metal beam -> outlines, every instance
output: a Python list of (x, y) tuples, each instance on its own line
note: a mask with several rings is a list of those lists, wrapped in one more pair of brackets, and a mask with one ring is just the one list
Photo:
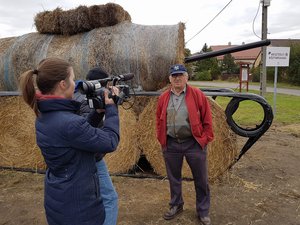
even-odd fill
[(208, 58), (214, 57), (231, 53), (241, 51), (259, 47), (270, 45), (271, 41), (267, 39), (261, 41), (245, 44), (238, 46), (228, 48), (216, 51), (209, 52), (203, 53), (198, 54), (186, 57), (185, 58), (185, 63), (188, 63), (201, 60)]

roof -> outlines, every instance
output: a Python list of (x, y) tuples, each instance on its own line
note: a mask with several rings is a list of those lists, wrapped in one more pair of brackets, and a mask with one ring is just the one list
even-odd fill
[[(239, 63), (243, 62), (247, 63), (256, 64), (260, 61), (260, 55), (262, 47), (256, 47), (258, 48), (254, 48), (246, 50), (230, 53), (234, 58), (236, 63), (239, 62)], [(300, 39), (268, 39), (272, 41), (271, 42), (270, 46), (275, 47), (289, 47), (293, 44), (300, 44)], [(227, 45), (214, 45), (210, 46), (211, 50), (214, 52), (221, 51), (219, 50), (229, 49), (234, 47), (241, 46), (242, 45), (231, 45), (230, 43)], [(218, 61), (223, 60), (224, 55), (219, 55), (221, 56), (216, 56), (216, 57)]]
[(274, 47), (289, 47), (293, 44), (295, 44), (300, 43), (300, 39), (271, 39), (271, 46)]
[[(235, 52), (230, 54), (236, 59), (234, 60), (255, 60), (259, 54), (261, 50), (261, 47), (256, 47), (258, 48), (254, 48), (246, 50)], [(213, 46), (210, 46), (212, 50), (213, 51), (217, 51), (221, 50), (238, 46), (239, 45), (217, 45)], [(218, 61), (219, 60), (222, 60), (224, 56), (225, 55), (220, 55), (222, 56), (217, 56)]]
[[(241, 61), (242, 60), (256, 60), (261, 51), (261, 47), (257, 47), (257, 48), (250, 49), (236, 52), (230, 54), (235, 58), (235, 60)], [(300, 39), (271, 39), (270, 38), (271, 42), (270, 46), (277, 47), (288, 47), (292, 45), (293, 44), (300, 43)], [(232, 45), (228, 44), (230, 45), (213, 45), (209, 47), (213, 50), (211, 51), (217, 51), (225, 49), (235, 47), (240, 45)], [(224, 56), (225, 55), (220, 55), (222, 56), (217, 56), (218, 61), (219, 60), (222, 60)]]

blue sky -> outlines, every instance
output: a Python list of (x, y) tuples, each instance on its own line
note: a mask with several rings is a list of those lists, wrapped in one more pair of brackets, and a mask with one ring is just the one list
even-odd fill
[[(188, 0), (184, 1), (174, 0), (154, 0), (150, 1), (136, 0), (114, 0), (110, 1), (100, 0), (88, 0), (84, 1), (74, 0), (5, 0), (0, 0), (0, 38), (23, 35), (24, 33), (36, 32), (34, 25), (34, 16), (38, 13), (45, 10), (52, 10), (57, 7), (67, 10), (83, 5), (89, 6), (111, 2), (121, 5), (131, 16), (133, 23), (145, 25), (167, 25), (176, 24), (181, 21), (186, 24), (185, 37), (185, 41), (191, 40), (186, 45), (193, 53), (201, 50), (205, 42), (209, 45), (229, 44), (228, 43), (240, 45), (243, 42), (248, 43), (261, 40), (256, 36), (261, 36), (261, 21), (262, 7), (259, 0)], [(300, 39), (300, 23), (298, 22), (300, 17), (300, 7), (299, 0), (271, 0), (271, 4), (268, 8), (268, 38), (277, 39)], [(195, 38), (190, 39), (196, 34), (215, 16), (219, 13), (224, 6), (230, 2), (230, 3), (222, 13), (201, 32)]]

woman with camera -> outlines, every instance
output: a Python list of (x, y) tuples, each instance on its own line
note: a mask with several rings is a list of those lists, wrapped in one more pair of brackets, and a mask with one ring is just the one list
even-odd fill
[[(100, 187), (100, 194), (103, 201), (106, 216), (103, 225), (116, 225), (118, 217), (118, 195), (114, 186), (111, 178), (104, 158), (105, 154), (97, 153), (95, 155), (97, 171)], [(90, 108), (90, 100), (89, 96), (82, 94), (79, 88), (79, 84), (83, 81), (78, 81), (75, 87), (74, 100), (81, 102), (81, 106), (79, 112), (81, 116), (87, 117), (91, 111), (96, 110), (100, 114), (101, 120), (97, 127), (102, 127), (105, 117), (105, 108), (93, 109)], [(89, 70), (86, 76), (86, 81), (91, 81), (108, 80), (109, 75), (105, 70), (98, 66)], [(116, 87), (109, 87), (108, 83), (101, 83), (101, 86), (109, 88), (114, 92)], [(95, 97), (100, 101), (104, 103), (104, 99), (99, 100), (99, 96), (93, 96), (96, 94), (92, 93), (93, 98)], [(96, 90), (90, 90), (93, 92)]]
[[(72, 100), (75, 86), (74, 80), (75, 78), (72, 66), (67, 62), (61, 59), (53, 58), (46, 58), (40, 62), (37, 69), (27, 71), (20, 76), (20, 87), (24, 100), (34, 111), (36, 115), (36, 135), (37, 143), (42, 152), (44, 158), (47, 165), (47, 170), (45, 176), (45, 186), (44, 205), (48, 224), (52, 225), (56, 224), (65, 225), (95, 225), (103, 224), (105, 217), (105, 212), (99, 190), (99, 181), (95, 164), (95, 153), (105, 153), (115, 151), (119, 142), (119, 119), (117, 107), (112, 99), (108, 97), (108, 90), (105, 91), (105, 103), (106, 105), (104, 125), (100, 128), (95, 128), (101, 119), (99, 115), (96, 111), (92, 111), (89, 115), (87, 119), (77, 114), (80, 107), (80, 103)], [(114, 93), (118, 96), (117, 89)]]

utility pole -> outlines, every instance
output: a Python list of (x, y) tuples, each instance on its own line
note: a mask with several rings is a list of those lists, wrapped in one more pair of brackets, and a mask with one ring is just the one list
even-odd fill
[[(265, 96), (266, 90), (267, 73), (266, 66), (266, 46), (263, 46), (261, 52), (262, 50), (261, 58), (260, 77), (260, 94), (263, 98)], [(261, 0), (262, 6), (262, 33), (261, 38), (262, 40), (266, 40), (267, 38), (267, 7), (270, 6), (270, 1), (272, 0)]]

